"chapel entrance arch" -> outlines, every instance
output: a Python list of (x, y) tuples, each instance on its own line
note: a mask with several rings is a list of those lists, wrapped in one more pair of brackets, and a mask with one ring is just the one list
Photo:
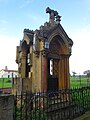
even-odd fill
[(63, 40), (58, 34), (57, 36), (53, 37), (54, 38), (50, 41), (49, 48), (49, 52), (47, 58), (47, 69), (48, 67), (47, 72), (47, 91), (57, 91), (61, 88), (64, 88), (64, 78), (65, 78), (67, 77), (63, 76), (67, 74), (67, 72), (66, 70), (68, 69), (64, 68), (68, 66), (65, 66), (66, 62), (65, 63), (67, 54), (67, 49), (66, 45)]

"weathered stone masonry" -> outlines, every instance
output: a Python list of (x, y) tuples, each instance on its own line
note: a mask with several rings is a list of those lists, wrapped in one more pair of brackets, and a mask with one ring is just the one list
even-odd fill
[(6, 95), (2, 94), (1, 96), (0, 94), (0, 120), (13, 120), (13, 115), (14, 101), (14, 96), (12, 95)]
[(73, 42), (68, 36), (63, 28), (60, 23), (61, 19), (61, 16), (58, 15), (58, 12), (53, 10), (48, 7), (46, 10), (46, 13), (49, 13), (49, 22), (47, 22), (40, 26), (39, 30), (36, 29), (35, 31), (27, 29), (24, 29), (24, 34), (23, 38), (20, 42), (20, 44), (21, 45), (17, 46), (16, 58), (16, 62), (18, 65), (18, 76), (17, 83), (15, 80), (14, 85), (14, 93), (16, 90), (19, 94), (20, 92), (21, 91), (28, 91), (35, 92), (42, 91), (46, 92), (49, 91), (53, 91), (58, 90), (64, 88), (69, 88), (70, 84), (69, 79), (69, 58), (71, 55), (71, 50), (73, 43)]

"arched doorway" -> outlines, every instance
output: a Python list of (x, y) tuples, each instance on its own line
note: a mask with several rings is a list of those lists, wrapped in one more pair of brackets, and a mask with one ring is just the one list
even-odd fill
[(61, 88), (64, 88), (64, 85), (66, 88), (66, 85), (64, 84), (68, 84), (63, 82), (66, 81), (64, 80), (68, 78), (66, 78), (68, 73), (66, 72), (68, 72), (66, 66), (67, 68), (66, 58), (68, 51), (67, 46), (66, 48), (66, 43), (64, 43), (63, 39), (58, 35), (57, 35), (50, 41), (49, 46), (49, 52), (47, 56), (47, 91), (57, 91)]

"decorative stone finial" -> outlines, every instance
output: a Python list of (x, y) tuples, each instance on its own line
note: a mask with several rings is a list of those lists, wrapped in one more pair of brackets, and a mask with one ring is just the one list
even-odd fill
[(61, 18), (60, 20), (61, 16), (57, 15), (56, 18), (56, 23), (59, 24), (60, 24)]
[(58, 16), (58, 12), (53, 10), (48, 7), (46, 9), (46, 13), (49, 13), (50, 17), (49, 18), (50, 23), (53, 24), (55, 19), (55, 16)]

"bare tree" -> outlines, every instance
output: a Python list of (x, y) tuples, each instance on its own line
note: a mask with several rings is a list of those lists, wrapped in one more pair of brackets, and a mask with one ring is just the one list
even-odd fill
[(87, 70), (82, 73), (84, 74), (88, 77), (90, 77), (90, 70)]
[(74, 78), (77, 73), (73, 71), (72, 70), (73, 76)]

